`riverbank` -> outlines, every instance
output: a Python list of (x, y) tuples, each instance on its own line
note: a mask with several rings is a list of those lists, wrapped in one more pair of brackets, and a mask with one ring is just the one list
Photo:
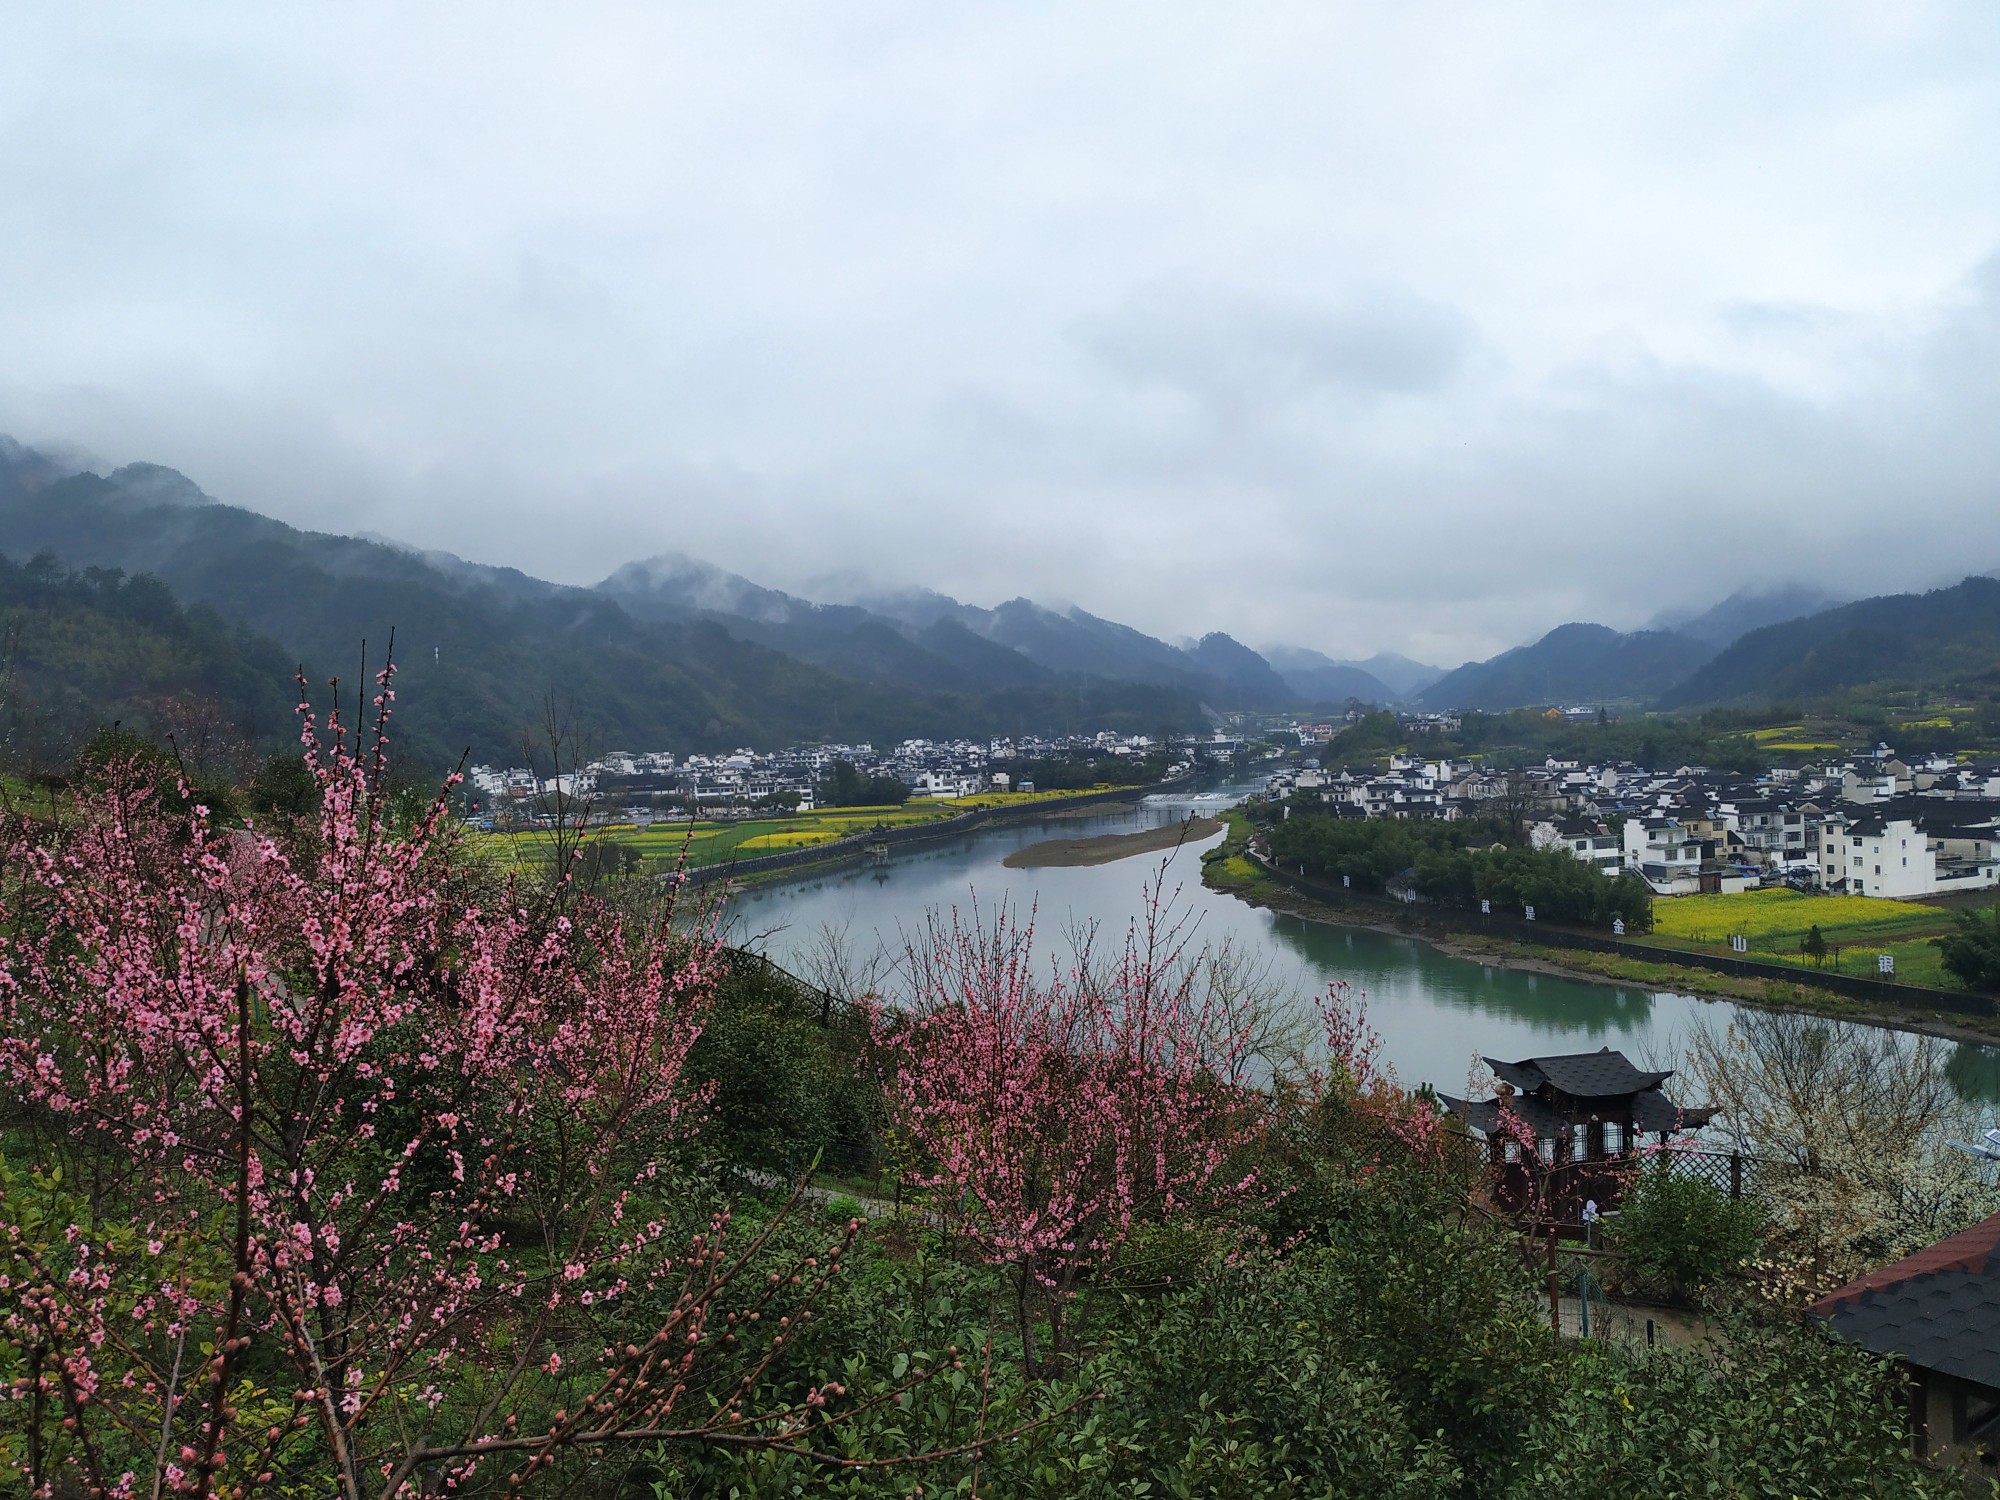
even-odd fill
[(1105, 864), (1136, 855), (1177, 848), (1182, 845), (1203, 842), (1225, 827), (1219, 819), (1192, 817), (1184, 821), (1134, 833), (1101, 835), (1092, 838), (1047, 840), (1009, 854), (1001, 861), (1004, 867), (1015, 869), (1080, 867)]
[(1188, 790), (1198, 778), (1189, 775), (1158, 783), (1043, 797), (1031, 802), (981, 806), (952, 817), (926, 823), (868, 829), (834, 841), (763, 856), (718, 863), (685, 871), (684, 877), (692, 886), (723, 880), (745, 887), (819, 876), (888, 858), (892, 850), (955, 839), (980, 829), (1082, 814), (1104, 805), (1138, 801), (1150, 795)]
[(1513, 971), (1563, 977), (1618, 988), (1640, 988), (1735, 1002), (1771, 1010), (1807, 1012), (1832, 1018), (1981, 1045), (2000, 1042), (2000, 1018), (1868, 1003), (1808, 985), (1757, 976), (1736, 975), (1650, 958), (1541, 945), (1509, 936), (1491, 935), (1424, 922), (1396, 903), (1326, 902), (1294, 887), (1246, 857), (1243, 846), (1247, 824), (1231, 818), (1232, 837), (1204, 860), (1204, 885), (1249, 904), (1326, 925), (1364, 930), (1418, 941), (1450, 957)]

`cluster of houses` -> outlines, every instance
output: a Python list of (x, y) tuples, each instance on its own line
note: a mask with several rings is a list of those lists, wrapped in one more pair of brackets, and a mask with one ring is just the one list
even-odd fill
[(1447, 758), (1397, 755), (1385, 773), (1308, 768), (1273, 777), (1270, 795), (1322, 803), (1348, 816), (1453, 819), (1505, 813), (1528, 824), (1535, 845), (1562, 849), (1608, 874), (1636, 872), (1659, 896), (1734, 891), (1774, 882), (1829, 892), (1904, 899), (2000, 885), (2000, 765), (1967, 765), (1940, 755), (1907, 762), (1882, 745), (1872, 755), (1801, 768), (1775, 768), (1754, 776), (1690, 766), (1658, 772), (1627, 763), (1592, 765), (1550, 757), (1543, 766), (1505, 772)]
[(1101, 732), (1090, 736), (996, 738), (991, 741), (910, 739), (881, 752), (871, 744), (818, 744), (765, 752), (746, 748), (726, 754), (675, 756), (667, 751), (607, 753), (570, 774), (543, 777), (530, 768), (474, 765), (467, 778), (483, 800), (481, 823), (516, 812), (530, 818), (529, 809), (557, 794), (600, 803), (604, 816), (645, 823), (657, 816), (697, 811), (703, 816), (749, 814), (780, 806), (810, 812), (836, 761), (846, 761), (865, 777), (894, 777), (916, 798), (950, 799), (999, 790), (1034, 790), (1034, 784), (998, 767), (1024, 762), (1147, 756), (1155, 744), (1146, 736)]

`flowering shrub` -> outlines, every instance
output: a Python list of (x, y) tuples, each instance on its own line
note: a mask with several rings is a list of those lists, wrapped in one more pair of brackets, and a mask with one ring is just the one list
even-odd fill
[[(691, 1240), (671, 1233), (660, 1199), (670, 1151), (704, 1101), (685, 1068), (715, 985), (717, 951), (705, 927), (678, 936), (666, 918), (638, 928), (582, 900), (538, 907), (511, 885), (480, 898), (446, 836), (443, 794), (406, 827), (389, 816), (385, 786), (389, 673), (383, 672), (373, 749), (350, 748), (336, 713), (322, 736), (307, 713), (304, 754), (318, 793), (318, 822), (296, 843), (212, 827), (205, 808), (164, 812), (141, 779), (112, 777), (104, 793), (56, 827), (17, 821), (4, 832), (6, 919), (0, 934), (0, 1077), (19, 1103), (0, 1186), (0, 1355), (7, 1383), (5, 1457), (34, 1495), (336, 1493), (350, 1500), (463, 1483), (478, 1469), (522, 1481), (573, 1451), (680, 1434), (714, 1441), (795, 1443), (827, 1420), (821, 1408), (748, 1414), (740, 1395), (837, 1264), (839, 1247), (728, 1295), (746, 1265), (720, 1215)], [(746, 1375), (716, 1383), (712, 1359), (734, 1345)]]
[(1802, 1301), (1944, 1238), (2000, 1209), (2000, 1192), (1980, 1162), (1946, 1144), (1975, 1133), (1981, 1117), (1956, 1094), (1947, 1064), (1954, 1045), (1931, 1036), (1900, 1033), (1787, 1012), (1744, 1012), (1727, 1025), (1701, 1024), (1689, 1030), (1684, 1076), (1697, 1096), (1718, 1113), (1710, 1128), (1724, 1146), (1745, 1156), (1753, 1190), (1769, 1215), (1768, 1244), (1757, 1268), (1771, 1297)]
[[(1068, 1304), (1137, 1225), (1220, 1211), (1255, 1200), (1258, 1179), (1241, 1157), (1260, 1127), (1260, 1097), (1238, 1085), (1250, 1031), (1197, 983), (1198, 966), (1185, 962), (1184, 933), (1165, 911), (1155, 882), (1143, 920), (1131, 929), (1116, 960), (1099, 973), (1086, 949), (1066, 971), (1035, 972), (1032, 923), (1021, 927), (1004, 908), (988, 927), (934, 915), (908, 955), (912, 986), (907, 1013), (878, 1009), (876, 1025), (894, 1126), (915, 1150), (909, 1180), (934, 1192), (939, 1212), (983, 1258), (1010, 1269), (1024, 1359), (1031, 1370), (1070, 1353), (1074, 1320)], [(1046, 1352), (1037, 1350), (1037, 1327), (1045, 1320), (1050, 1335)]]
[(1448, 1119), (1428, 1090), (1408, 1090), (1381, 1057), (1381, 1038), (1368, 1022), (1363, 997), (1344, 981), (1335, 981), (1317, 998), (1325, 1051), (1319, 1058), (1297, 1060), (1276, 1082), (1272, 1140), (1283, 1174), (1276, 1194), (1275, 1227), (1280, 1243), (1323, 1242), (1349, 1232), (1362, 1195), (1395, 1198), (1412, 1215), (1459, 1212), (1478, 1177), (1477, 1156), (1466, 1133)]

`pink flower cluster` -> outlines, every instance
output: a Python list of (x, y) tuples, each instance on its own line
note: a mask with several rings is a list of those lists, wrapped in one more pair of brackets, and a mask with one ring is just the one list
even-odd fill
[[(0, 1331), (28, 1373), (5, 1394), (51, 1431), (26, 1479), (41, 1492), (246, 1494), (308, 1442), (335, 1471), (337, 1493), (380, 1492), (407, 1452), (466, 1448), (505, 1424), (531, 1370), (559, 1368), (552, 1340), (585, 1309), (691, 1273), (668, 1257), (660, 1225), (629, 1223), (627, 1212), (704, 1096), (684, 1075), (719, 973), (714, 941), (661, 923), (642, 932), (587, 905), (560, 914), (509, 886), (482, 904), (451, 844), (444, 793), (409, 828), (394, 825), (385, 785), (389, 673), (382, 673), (373, 749), (349, 748), (336, 713), (322, 735), (305, 708), (304, 751), (321, 799), (316, 834), (289, 847), (259, 832), (214, 829), (205, 808), (174, 816), (132, 775), (57, 828), (18, 820), (4, 835), (6, 920), (0, 924), (0, 1077), (38, 1120), (49, 1172), (0, 1196), (0, 1270), (9, 1279)], [(251, 1349), (289, 1374), (252, 1404), (239, 1388)], [(35, 1230), (35, 1202), (77, 1215), (65, 1235)], [(471, 1377), (486, 1392), (471, 1414), (439, 1395)], [(676, 1385), (655, 1375), (650, 1409), (656, 1417)]]
[(1013, 1268), (1019, 1289), (1023, 1339), (1033, 1364), (1036, 1314), (1048, 1320), (1053, 1354), (1063, 1353), (1065, 1304), (1142, 1221), (1165, 1222), (1255, 1200), (1259, 1185), (1244, 1156), (1261, 1127), (1264, 1098), (1237, 1085), (1251, 1038), (1198, 983), (1198, 966), (1183, 962), (1184, 933), (1164, 916), (1157, 885), (1116, 959), (1100, 970), (1086, 950), (1065, 970), (1036, 973), (1032, 922), (1021, 927), (1004, 908), (990, 924), (935, 917), (908, 955), (915, 988), (907, 1011), (879, 1009), (874, 1019), (896, 1127), (915, 1148), (912, 1181), (933, 1191), (941, 1212), (986, 1259)]

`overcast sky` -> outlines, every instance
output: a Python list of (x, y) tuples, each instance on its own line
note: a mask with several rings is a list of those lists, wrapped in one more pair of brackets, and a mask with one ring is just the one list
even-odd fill
[(1169, 4), (589, 4), (94, 5), (14, 3), (0, 10), (0, 430), (111, 465), (143, 457), (182, 468), (217, 496), (322, 530), (369, 530), (578, 583), (671, 547), (784, 587), (922, 583), (985, 605), (1025, 592), (1174, 636), (1213, 629), (1345, 654), (1483, 655), (1576, 617), (1627, 627), (1750, 582), (1804, 580), (1844, 594), (1925, 585), (2000, 566), (2000, 14), (1991, 3)]

